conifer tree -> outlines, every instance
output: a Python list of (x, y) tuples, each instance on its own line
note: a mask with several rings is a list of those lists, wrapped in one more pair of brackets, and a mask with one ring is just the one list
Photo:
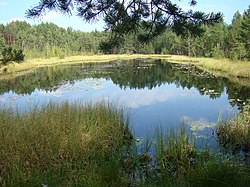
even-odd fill
[(250, 5), (247, 10), (244, 12), (242, 21), (241, 26), (240, 34), (241, 36), (241, 40), (244, 44), (245, 50), (246, 48), (247, 58), (250, 59)]
[[(107, 29), (112, 33), (107, 47), (117, 46), (124, 43), (124, 38), (127, 34), (136, 33), (140, 28), (145, 32), (138, 34), (138, 39), (143, 42), (147, 42), (156, 36), (161, 34), (170, 26), (177, 34), (186, 35), (190, 33), (193, 35), (201, 35), (204, 31), (201, 27), (202, 24), (210, 24), (222, 20), (222, 13), (216, 13), (206, 14), (202, 12), (189, 10), (190, 11), (184, 11), (176, 4), (171, 0), (85, 0), (87, 1), (79, 0), (40, 0), (37, 5), (27, 11), (27, 17), (39, 17), (48, 11), (52, 10), (70, 14), (76, 13), (79, 17), (88, 22), (95, 20), (102, 19), (105, 21)], [(189, 0), (191, 7), (197, 4), (196, 0)]]

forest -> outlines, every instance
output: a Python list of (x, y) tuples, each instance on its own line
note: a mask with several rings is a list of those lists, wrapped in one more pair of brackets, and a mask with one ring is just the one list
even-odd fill
[[(231, 24), (227, 24), (223, 21), (210, 25), (203, 25), (204, 32), (202, 36), (198, 37), (193, 37), (190, 32), (188, 35), (182, 36), (177, 35), (170, 27), (162, 34), (148, 42), (142, 43), (135, 34), (128, 34), (123, 41), (123, 45), (111, 47), (107, 47), (107, 41), (110, 35), (110, 31), (101, 31), (84, 32), (77, 30), (75, 30), (70, 27), (66, 29), (59, 27), (52, 23), (43, 23), (36, 25), (32, 25), (24, 21), (13, 21), (5, 25), (0, 23), (0, 50), (3, 56), (4, 49), (10, 47), (16, 50), (22, 50), (26, 58), (46, 58), (55, 57), (64, 58), (64, 56), (94, 54), (130, 54), (134, 53), (141, 54), (173, 54), (200, 57), (227, 58), (234, 60), (250, 60), (250, 5), (247, 10), (245, 10), (243, 14), (237, 11), (234, 15)], [(139, 31), (137, 32), (143, 32), (143, 30)]]

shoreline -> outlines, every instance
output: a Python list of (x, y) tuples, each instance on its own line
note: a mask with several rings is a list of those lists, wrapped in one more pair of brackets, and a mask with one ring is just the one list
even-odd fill
[(161, 55), (153, 54), (153, 55), (135, 54), (129, 55), (125, 54), (120, 55), (92, 55), (76, 56), (72, 56), (66, 57), (62, 59), (58, 58), (42, 59), (28, 59), (22, 63), (18, 63), (12, 62), (4, 66), (0, 66), (0, 79), (6, 79), (17, 76), (23, 75), (37, 68), (49, 66), (66, 65), (72, 64), (87, 63), (94, 63), (92, 62), (101, 63), (108, 62), (116, 60), (121, 60), (144, 59), (159, 59), (166, 60), (172, 63), (187, 64), (192, 64), (206, 71), (216, 74), (216, 75), (226, 77), (230, 79), (232, 78), (237, 79), (250, 79), (250, 61), (234, 61), (227, 59), (220, 59), (192, 57), (176, 55)]

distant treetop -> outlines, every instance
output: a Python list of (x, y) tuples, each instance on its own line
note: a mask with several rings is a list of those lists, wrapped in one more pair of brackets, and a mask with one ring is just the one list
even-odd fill
[[(176, 4), (172, 3), (172, 0), (40, 0), (38, 4), (26, 12), (27, 16), (31, 18), (36, 17), (40, 17), (48, 11), (52, 10), (61, 12), (61, 13), (70, 15), (75, 14), (84, 20), (88, 22), (95, 20), (103, 19), (106, 24), (106, 29), (112, 31), (112, 41), (119, 43), (119, 39), (124, 37), (127, 34), (143, 30), (138, 36), (141, 41), (146, 42), (165, 31), (167, 27), (171, 27), (178, 35), (187, 35), (189, 34), (197, 36), (201, 35), (203, 31), (200, 26), (203, 24), (211, 24), (222, 20), (222, 13), (214, 13), (206, 14), (202, 12), (189, 10), (190, 11), (184, 11)], [(189, 0), (190, 6), (195, 6), (197, 2), (194, 0)]]

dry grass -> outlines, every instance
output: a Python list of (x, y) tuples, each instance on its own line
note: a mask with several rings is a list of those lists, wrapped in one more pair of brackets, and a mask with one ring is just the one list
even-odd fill
[(92, 55), (86, 56), (88, 55), (84, 56), (76, 56), (66, 57), (63, 59), (56, 58), (44, 59), (29, 59), (24, 62), (19, 64), (14, 62), (9, 63), (5, 66), (0, 66), (0, 75), (3, 74), (10, 74), (19, 75), (21, 71), (22, 72), (25, 73), (29, 70), (36, 68), (48, 66), (63, 65), (71, 64), (84, 63), (89, 63), (94, 62), (92, 63), (107, 62), (117, 60), (125, 60), (143, 58), (151, 58), (151, 55)]
[(5, 78), (8, 77), (6, 74), (11, 74), (15, 76), (26, 73), (30, 70), (35, 68), (48, 66), (61, 65), (81, 63), (88, 63), (95, 62), (93, 63), (107, 62), (117, 60), (126, 60), (142, 58), (143, 59), (149, 58), (156, 59), (165, 59), (169, 61), (174, 63), (193, 64), (207, 71), (211, 71), (220, 75), (227, 76), (245, 78), (250, 78), (250, 61), (234, 61), (227, 59), (200, 58), (194, 57), (190, 57), (178, 55), (148, 55), (138, 54), (130, 55), (124, 54), (122, 55), (96, 55), (76, 56), (66, 57), (63, 59), (56, 58), (44, 59), (29, 59), (22, 63), (18, 64), (13, 62), (8, 64), (7, 66), (0, 66), (0, 75), (5, 74)]
[(228, 59), (222, 59), (204, 58), (190, 57), (184, 56), (172, 55), (168, 57), (164, 59), (166, 59), (171, 62), (183, 63), (185, 64), (190, 63), (195, 65), (207, 71), (217, 72), (220, 74), (222, 74), (230, 76), (246, 78), (250, 78), (250, 62), (248, 61), (235, 61)]

